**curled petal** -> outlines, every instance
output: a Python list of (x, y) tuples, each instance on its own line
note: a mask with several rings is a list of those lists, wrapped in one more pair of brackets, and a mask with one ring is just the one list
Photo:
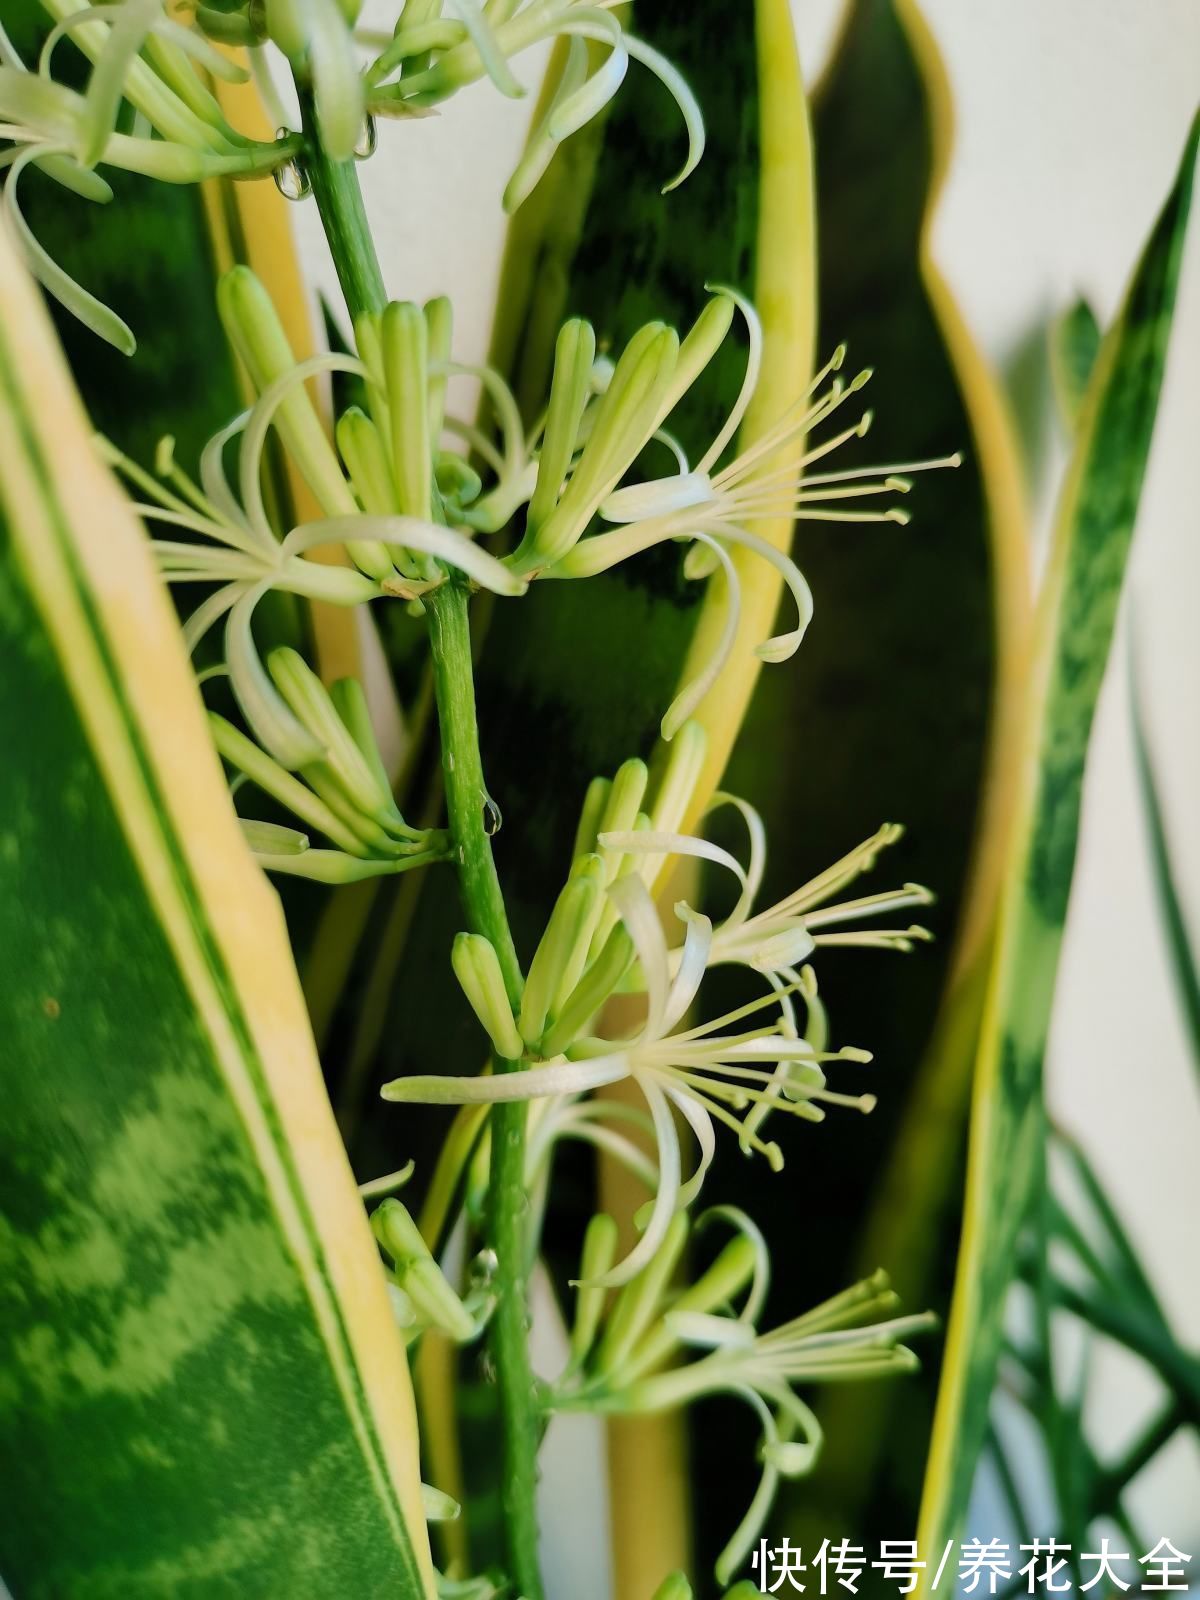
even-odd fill
[(548, 134), (553, 141), (560, 142), (584, 126), (602, 111), (615, 95), (623, 82), (628, 69), (629, 55), (621, 41), (621, 35), (618, 27), (617, 39), (604, 63), (578, 88), (554, 107), (548, 122)]
[(449, 566), (460, 570), (482, 587), (502, 596), (518, 596), (525, 592), (527, 583), (489, 553), (455, 530), (415, 518), (398, 515), (383, 517), (359, 516), (329, 518), (309, 523), (292, 530), (283, 541), (283, 554), (296, 554), (325, 544), (352, 541), (373, 541), (429, 554)]
[(738, 1318), (744, 1324), (756, 1327), (765, 1302), (770, 1280), (770, 1258), (766, 1240), (760, 1228), (743, 1209), (730, 1205), (719, 1205), (706, 1210), (699, 1218), (697, 1224), (698, 1231), (714, 1221), (728, 1221), (741, 1236), (748, 1240), (754, 1250), (755, 1260), (750, 1290)]
[(162, 13), (160, 0), (132, 0), (121, 7), (108, 31), (108, 37), (96, 60), (88, 82), (78, 155), (82, 166), (92, 167), (100, 160), (109, 138), (115, 130), (127, 73)]
[(710, 691), (728, 660), (735, 644), (741, 613), (740, 582), (735, 568), (728, 554), (718, 541), (698, 533), (696, 538), (700, 547), (707, 547), (721, 567), (725, 580), (725, 610), (720, 633), (712, 650), (702, 668), (680, 691), (672, 702), (662, 720), (661, 731), (663, 738), (669, 741), (688, 720)]
[(705, 860), (724, 867), (732, 873), (744, 887), (747, 882), (746, 871), (731, 853), (705, 839), (675, 832), (661, 832), (651, 829), (626, 831), (606, 831), (598, 835), (598, 842), (606, 848), (619, 852), (686, 856)]
[(802, 641), (813, 615), (813, 598), (807, 582), (795, 562), (785, 553), (760, 536), (728, 523), (721, 523), (712, 530), (722, 538), (751, 550), (775, 567), (793, 596), (797, 608), (798, 620), (796, 628), (789, 633), (772, 637), (756, 647), (756, 654), (765, 661), (777, 663), (790, 657)]
[(669, 1088), (665, 1092), (687, 1122), (696, 1138), (701, 1155), (692, 1176), (681, 1186), (679, 1201), (681, 1207), (690, 1205), (701, 1189), (715, 1155), (715, 1131), (710, 1114), (694, 1097), (679, 1089)]
[(678, 1134), (668, 1100), (662, 1089), (650, 1079), (639, 1079), (653, 1123), (658, 1153), (659, 1181), (645, 1230), (633, 1250), (615, 1267), (592, 1282), (590, 1286), (612, 1288), (628, 1283), (657, 1255), (679, 1206), (681, 1185), (681, 1160)]
[(513, 75), (502, 47), (484, 11), (475, 0), (450, 0), (450, 9), (456, 11), (487, 75), (504, 96), (515, 99), (524, 97), (525, 91)]
[(126, 355), (132, 355), (136, 349), (136, 341), (130, 328), (119, 316), (84, 288), (51, 258), (37, 240), (21, 212), (18, 200), (19, 178), (25, 167), (49, 156), (69, 157), (68, 149), (31, 144), (15, 156), (3, 190), (3, 206), (22, 245), (31, 270), (42, 286), (74, 316), (99, 337)]
[(697, 470), (708, 473), (713, 469), (740, 426), (758, 383), (761, 369), (763, 346), (762, 324), (754, 306), (745, 296), (733, 289), (721, 285), (720, 293), (732, 300), (741, 312), (746, 323), (749, 342), (746, 370), (738, 397), (724, 425), (699, 464)]
[(214, 592), (190, 615), (183, 629), (184, 642), (188, 652), (192, 653), (209, 630), (237, 601), (246, 591), (247, 585), (242, 582), (232, 582)]
[(531, 132), (521, 159), (508, 182), (503, 195), (503, 206), (506, 213), (512, 213), (528, 198), (546, 171), (558, 147), (558, 141), (551, 133), (551, 124), (556, 112), (584, 83), (587, 77), (588, 55), (586, 42), (579, 36), (569, 40), (567, 57), (556, 94), (544, 117)]
[(625, 35), (625, 46), (630, 56), (649, 69), (664, 85), (675, 101), (683, 117), (688, 138), (688, 153), (682, 168), (663, 188), (666, 193), (679, 186), (695, 169), (703, 155), (705, 146), (705, 133), (702, 113), (699, 104), (686, 81), (670, 61), (641, 39)]
[(677, 970), (668, 995), (663, 1020), (663, 1032), (670, 1032), (683, 1018), (695, 1000), (708, 965), (712, 943), (712, 924), (706, 916), (679, 902), (676, 906), (676, 914), (686, 925), (686, 932)]
[(655, 905), (645, 882), (636, 874), (628, 873), (609, 886), (608, 892), (632, 940), (641, 968), (647, 995), (647, 1015), (636, 1041), (654, 1040), (662, 1036), (671, 987), (669, 952)]
[(233, 690), (243, 713), (262, 746), (286, 769), (293, 770), (322, 758), (325, 749), (294, 715), (276, 689), (263, 664), (253, 639), (251, 623), (254, 609), (270, 586), (270, 580), (264, 580), (245, 591), (233, 604), (226, 626), (226, 653)]
[[(366, 366), (356, 358), (339, 354), (331, 354), (311, 358), (298, 363), (266, 386), (246, 418), (239, 456), (239, 481), (245, 516), (249, 523), (276, 546), (265, 511), (262, 484), (262, 462), (268, 431), (279, 409), (297, 387), (318, 374), (335, 371), (348, 372), (365, 380), (370, 377)], [(348, 506), (353, 506), (353, 498), (338, 471), (337, 477), (342, 486)], [(330, 457), (336, 472), (336, 463), (330, 447)], [(302, 470), (311, 463), (297, 462)], [(343, 536), (353, 539), (355, 534)]]
[(723, 926), (729, 928), (738, 926), (745, 920), (761, 888), (766, 860), (766, 830), (760, 813), (745, 800), (725, 791), (715, 793), (706, 811), (706, 817), (724, 806), (733, 806), (745, 822), (749, 840), (749, 859), (745, 870), (741, 873), (742, 895)]
[(763, 1445), (760, 1451), (763, 1469), (758, 1486), (744, 1517), (720, 1554), (715, 1567), (716, 1580), (723, 1586), (731, 1581), (744, 1564), (763, 1528), (775, 1499), (780, 1475), (779, 1466), (770, 1451), (779, 1441), (779, 1433), (773, 1416), (766, 1404), (753, 1389), (745, 1385), (730, 1384), (728, 1390), (743, 1399), (758, 1413), (763, 1431)]

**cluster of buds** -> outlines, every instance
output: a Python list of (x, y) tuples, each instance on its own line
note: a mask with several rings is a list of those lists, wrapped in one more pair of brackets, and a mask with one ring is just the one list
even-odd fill
[(406, 822), (396, 805), (371, 724), (367, 700), (358, 679), (344, 678), (327, 688), (298, 653), (289, 647), (278, 647), (267, 658), (268, 674), (301, 730), (310, 739), (310, 750), (294, 772), (285, 767), (219, 714), (210, 711), (209, 722), (219, 754), (247, 782), (293, 814), (306, 828), (324, 836), (333, 848), (311, 848), (309, 833), (270, 822), (240, 820), (247, 841), (265, 869), (332, 883), (354, 882), (363, 878), (397, 873), (446, 858), (449, 847), (445, 830), (415, 828)]
[[(461, 1104), (547, 1100), (552, 1108), (530, 1130), (533, 1178), (555, 1132), (591, 1136), (610, 1101), (595, 1101), (591, 1118), (565, 1117), (555, 1107), (572, 1106), (595, 1090), (631, 1079), (644, 1100), (656, 1150), (655, 1189), (642, 1236), (624, 1261), (603, 1270), (607, 1287), (628, 1283), (655, 1258), (677, 1217), (698, 1195), (714, 1155), (717, 1125), (731, 1128), (744, 1152), (759, 1152), (776, 1171), (784, 1162), (781, 1146), (762, 1137), (761, 1122), (771, 1110), (816, 1122), (830, 1105), (870, 1111), (874, 1095), (842, 1093), (827, 1086), (829, 1066), (869, 1063), (869, 1053), (850, 1047), (828, 1049), (828, 1029), (811, 965), (796, 966), (824, 943), (854, 943), (903, 950), (929, 935), (920, 927), (825, 932), (827, 928), (930, 902), (928, 891), (913, 883), (891, 892), (838, 902), (834, 899), (900, 832), (887, 827), (818, 878), (775, 906), (752, 913), (766, 861), (761, 823), (752, 809), (737, 801), (748, 820), (752, 848), (747, 866), (708, 840), (679, 833), (704, 761), (704, 734), (689, 722), (671, 746), (652, 799), (646, 764), (635, 760), (588, 790), (571, 868), (530, 964), (519, 1008), (510, 1006), (495, 949), (481, 934), (459, 934), (453, 952), (454, 971), (498, 1058), (520, 1069), (470, 1078), (422, 1075), (399, 1078), (383, 1088), (392, 1101)], [(719, 865), (734, 875), (741, 889), (732, 913), (717, 924), (682, 900), (673, 909), (683, 937), (672, 943), (652, 892), (674, 861), (690, 857)], [(688, 1014), (703, 1003), (704, 977), (714, 966), (737, 963), (766, 980), (765, 993), (711, 1020), (691, 1023)], [(605, 1007), (618, 994), (637, 998), (643, 1018), (632, 1030), (606, 1028)], [(700, 1158), (685, 1179), (676, 1113), (694, 1136)], [(604, 1129), (609, 1145), (627, 1143), (621, 1129)], [(796, 1002), (807, 1008), (803, 1034), (797, 1023)]]
[(460, 1298), (436, 1260), (411, 1215), (398, 1199), (388, 1198), (371, 1214), (371, 1226), (378, 1244), (392, 1263), (387, 1280), (396, 1320), (409, 1345), (430, 1329), (457, 1343), (468, 1343), (479, 1337), (495, 1305), (493, 1285), (494, 1259), (485, 1251), (473, 1264), (466, 1293)]
[[(769, 1260), (762, 1234), (745, 1214), (730, 1206), (703, 1213), (691, 1231), (684, 1215), (675, 1217), (651, 1259), (613, 1296), (605, 1288), (617, 1245), (617, 1225), (603, 1213), (592, 1218), (583, 1243), (569, 1363), (545, 1394), (548, 1411), (588, 1410), (610, 1415), (645, 1415), (676, 1409), (713, 1393), (734, 1394), (750, 1405), (760, 1419), (762, 1478), (748, 1510), (717, 1561), (717, 1581), (727, 1584), (744, 1563), (767, 1518), (780, 1480), (810, 1473), (822, 1446), (821, 1428), (812, 1410), (795, 1391), (797, 1387), (896, 1375), (916, 1370), (917, 1358), (901, 1341), (935, 1325), (931, 1314), (897, 1317), (898, 1302), (882, 1271), (782, 1325), (764, 1331), (760, 1326), (769, 1278)], [(681, 1285), (676, 1278), (690, 1237), (716, 1221), (733, 1226), (734, 1234), (703, 1273)]]

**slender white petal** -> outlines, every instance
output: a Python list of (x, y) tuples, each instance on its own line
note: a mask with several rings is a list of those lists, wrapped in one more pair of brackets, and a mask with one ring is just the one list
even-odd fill
[(637, 1244), (627, 1257), (607, 1273), (593, 1281), (595, 1286), (618, 1287), (628, 1282), (653, 1259), (664, 1240), (671, 1222), (678, 1208), (681, 1184), (681, 1162), (679, 1140), (670, 1105), (663, 1091), (652, 1081), (638, 1079), (654, 1124), (659, 1162), (659, 1183), (644, 1232)]
[(688, 139), (688, 153), (681, 170), (662, 188), (665, 194), (683, 183), (694, 170), (702, 158), (705, 146), (705, 132), (702, 112), (699, 103), (683, 76), (668, 59), (643, 40), (626, 34), (623, 40), (630, 56), (649, 69), (664, 85), (675, 101), (683, 117)]
[(700, 1152), (698, 1164), (692, 1175), (681, 1187), (679, 1201), (681, 1207), (689, 1206), (701, 1190), (715, 1154), (715, 1132), (711, 1116), (695, 1097), (680, 1089), (667, 1088), (665, 1092), (687, 1122), (697, 1140)]
[[(370, 375), (367, 367), (358, 358), (340, 354), (329, 354), (310, 358), (298, 364), (266, 386), (246, 419), (239, 457), (239, 481), (244, 513), (250, 525), (274, 540), (264, 507), (262, 480), (262, 460), (268, 431), (280, 406), (296, 386), (321, 373), (336, 371), (349, 373), (368, 381)], [(353, 498), (348, 485), (344, 485), (347, 501), (352, 504)], [(305, 463), (298, 463), (303, 471)]]
[(731, 853), (705, 839), (678, 833), (647, 829), (639, 831), (603, 832), (598, 837), (599, 843), (612, 850), (632, 853), (674, 855), (691, 857), (705, 860), (728, 869), (743, 887), (747, 887), (747, 872)]
[(746, 370), (738, 397), (724, 425), (697, 466), (697, 472), (710, 473), (740, 426), (758, 383), (761, 370), (763, 343), (762, 323), (752, 303), (743, 295), (731, 288), (722, 285), (719, 291), (733, 300), (745, 319), (749, 342)]
[(756, 648), (756, 652), (764, 661), (779, 662), (794, 654), (802, 640), (813, 615), (813, 601), (810, 588), (799, 569), (791, 558), (764, 539), (742, 528), (723, 522), (712, 530), (722, 538), (750, 549), (776, 567), (794, 598), (798, 615), (798, 626), (789, 633), (771, 638)]
[(721, 631), (711, 652), (701, 669), (678, 693), (662, 719), (661, 732), (664, 740), (671, 740), (705, 698), (728, 661), (737, 637), (741, 610), (740, 582), (735, 567), (721, 544), (698, 531), (695, 536), (698, 543), (712, 554), (722, 569), (725, 581), (725, 608)]
[(708, 965), (712, 941), (712, 925), (710, 919), (680, 901), (675, 908), (676, 914), (686, 925), (685, 941), (681, 951), (677, 970), (668, 994), (662, 1021), (662, 1032), (669, 1033), (681, 1022), (695, 1000)]
[(607, 891), (628, 931), (640, 964), (647, 994), (647, 1016), (632, 1044), (658, 1039), (664, 1031), (663, 1024), (671, 983), (669, 953), (655, 905), (645, 882), (637, 875), (630, 873), (618, 879)]
[(738, 811), (746, 825), (749, 841), (749, 857), (746, 868), (741, 874), (742, 892), (736, 905), (721, 928), (726, 929), (740, 925), (746, 919), (761, 888), (766, 862), (766, 830), (760, 813), (746, 801), (725, 791), (715, 793), (706, 811), (706, 816), (725, 806), (731, 806)]
[(428, 1104), (453, 1104), (514, 1102), (546, 1095), (582, 1093), (618, 1081), (630, 1075), (630, 1060), (622, 1051), (590, 1060), (562, 1061), (509, 1073), (469, 1077), (418, 1075), (396, 1079), (384, 1086), (381, 1092), (383, 1098), (390, 1101)]
[(226, 585), (209, 596), (192, 612), (183, 627), (183, 640), (190, 655), (210, 629), (238, 600), (246, 591), (247, 585), (242, 582), (234, 582)]
[(324, 755), (324, 747), (293, 713), (277, 691), (262, 662), (253, 639), (251, 623), (255, 607), (270, 587), (270, 580), (264, 580), (245, 591), (232, 606), (226, 626), (226, 653), (232, 686), (242, 712), (262, 747), (289, 771), (318, 760)]
[(562, 141), (591, 121), (614, 97), (624, 80), (628, 69), (629, 55), (623, 44), (618, 29), (618, 40), (601, 66), (581, 85), (552, 109), (547, 128), (550, 138), (556, 142)]
[[(763, 1471), (757, 1488), (745, 1515), (718, 1558), (715, 1568), (716, 1579), (723, 1586), (731, 1582), (744, 1565), (767, 1520), (778, 1488), (779, 1470), (764, 1448), (759, 1452), (763, 1463)], [(763, 1427), (764, 1447), (778, 1441), (778, 1431), (772, 1414), (752, 1388), (737, 1384), (729, 1386), (731, 1392), (741, 1396), (758, 1414)]]

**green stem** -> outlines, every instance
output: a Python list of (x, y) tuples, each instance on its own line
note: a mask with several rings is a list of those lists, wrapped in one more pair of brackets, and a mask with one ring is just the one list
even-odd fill
[[(540, 1413), (528, 1350), (528, 1293), (526, 1272), (528, 1199), (524, 1181), (526, 1106), (517, 1103), (495, 1105), (490, 1113), (491, 1165), (484, 1231), (497, 1260), (495, 1283), (497, 1302), (489, 1330), (503, 1417), (502, 1503), (510, 1570), (525, 1600), (541, 1600), (536, 1514), (537, 1453), (540, 1433)], [(496, 949), (509, 1000), (517, 1010), (523, 984), (492, 856), (487, 820), (491, 812), (480, 759), (471, 658), (467, 590), (452, 580), (426, 598), (442, 743), (443, 767), (451, 834), (457, 852), (460, 888), (471, 930), (487, 937)], [(495, 1061), (496, 1072), (518, 1070), (519, 1062)]]
[(305, 143), (305, 171), (310, 181), (341, 288), (352, 320), (363, 314), (381, 312), (387, 301), (386, 289), (366, 216), (355, 160), (332, 162), (325, 153), (318, 137), (312, 94), (301, 87), (298, 92)]
[[(498, 1261), (494, 1283), (498, 1302), (488, 1330), (502, 1414), (502, 1499), (509, 1573), (524, 1600), (542, 1600), (536, 1512), (537, 1461), (541, 1416), (528, 1350), (527, 1197), (524, 1181), (526, 1107), (518, 1103), (493, 1107), (490, 1118), (492, 1149), (484, 1234)], [(475, 704), (467, 589), (453, 578), (426, 597), (450, 831), (457, 859), (460, 892), (470, 930), (488, 938), (495, 948), (514, 1011), (519, 1005), (523, 981), (492, 856), (488, 819), (492, 812), (482, 772)], [(308, 175), (351, 318), (384, 309), (386, 293), (364, 210), (355, 162), (333, 163), (323, 154), (317, 134), (311, 98), (301, 89), (300, 102), (308, 149)], [(495, 1071), (517, 1070), (521, 1063), (496, 1061)]]

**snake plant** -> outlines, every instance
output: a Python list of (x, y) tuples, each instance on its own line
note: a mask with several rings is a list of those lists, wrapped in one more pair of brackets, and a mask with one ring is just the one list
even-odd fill
[[(1075, 443), (1052, 552), (1033, 609), (1017, 451), (1001, 396), (936, 269), (928, 234), (948, 143), (947, 90), (934, 45), (912, 0), (856, 0), (810, 107), (785, 0), (624, 8), (573, 0), (396, 0), (360, 17), (358, 0), (16, 1), (0, 26), (0, 727), (2, 1126), (0, 1133), (0, 1575), (17, 1598), (202, 1595), (544, 1600), (547, 1551), (573, 1536), (545, 1518), (539, 1463), (547, 1430), (583, 1413), (608, 1430), (616, 1600), (743, 1599), (771, 1586), (770, 1543), (820, 1512), (878, 1534), (873, 1507), (899, 1450), (926, 1546), (958, 1538), (988, 1430), (1009, 1284), (1047, 1267), (1019, 1246), (1046, 1186), (1041, 1064), (1073, 866), (1082, 772), (1155, 417), (1189, 204), (1196, 134), (1110, 329), (1078, 308), (1056, 332), (1055, 372)], [(478, 82), (513, 100), (537, 88), (525, 145), (499, 197), (511, 216), (489, 357), (461, 348), (450, 301), (404, 299), (363, 202), (361, 165), (386, 163), (402, 209), (408, 129)], [(288, 224), (293, 203), (317, 213), (340, 291), (317, 340)], [(1190, 1418), (1192, 1369), (1142, 1282), (1146, 1348), (1176, 1360), (1172, 1429)], [(1048, 1338), (1026, 1361), (1030, 1394), (1053, 1395)], [(934, 1263), (946, 1260), (963, 1228), (949, 1327)], [(970, 1162), (962, 1201), (951, 1156), (970, 1106)], [(678, 1418), (705, 1419), (690, 1465)]]

